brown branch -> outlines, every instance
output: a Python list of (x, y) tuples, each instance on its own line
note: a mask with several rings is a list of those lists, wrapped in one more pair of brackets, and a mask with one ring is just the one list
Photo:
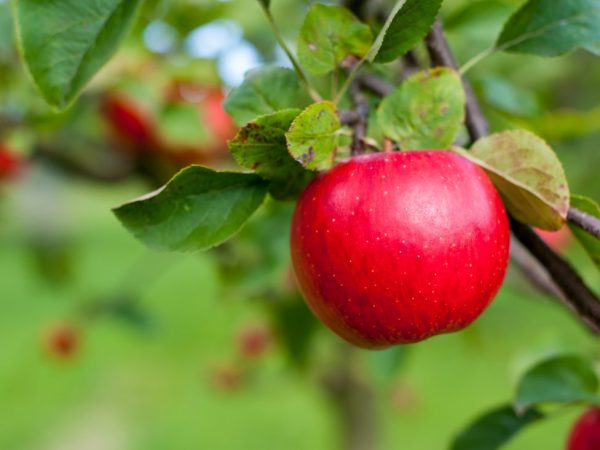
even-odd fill
[[(510, 223), (513, 234), (542, 265), (562, 294), (561, 298), (566, 305), (574, 312), (595, 332), (600, 333), (600, 300), (586, 284), (571, 265), (547, 245), (530, 227), (511, 218)], [(456, 68), (456, 63), (446, 40), (441, 23), (438, 20), (432, 29), (426, 41), (431, 60), (435, 64), (443, 63)], [(480, 108), (477, 100), (470, 89), (467, 90), (468, 83), (463, 80), (467, 91), (466, 121), (470, 137), (474, 141), (486, 135), (488, 127), (487, 122)]]
[(600, 301), (595, 294), (585, 283), (580, 276), (570, 264), (549, 247), (545, 243), (530, 227), (511, 218), (511, 228), (514, 235), (544, 267), (562, 293), (561, 299), (565, 305), (579, 316), (589, 328), (600, 334)]
[(354, 125), (351, 145), (350, 147), (351, 155), (356, 155), (364, 153), (365, 149), (364, 140), (366, 136), (368, 113), (368, 103), (366, 98), (362, 92), (359, 83), (354, 82), (351, 87), (350, 92), (358, 119)]
[(562, 293), (557, 287), (548, 273), (545, 269), (525, 248), (517, 239), (513, 237), (510, 244), (510, 253), (511, 261), (518, 267), (520, 271), (528, 280), (531, 284), (541, 292), (558, 299), (563, 299), (564, 297)]
[(342, 449), (347, 450), (376, 450), (379, 446), (379, 434), (378, 415), (375, 394), (367, 383), (359, 376), (353, 363), (356, 350), (344, 342), (338, 354), (339, 360), (324, 377), (322, 381), (322, 387), (330, 398), (336, 410), (342, 429), (343, 440)]
[(363, 73), (357, 77), (357, 81), (360, 85), (364, 89), (369, 91), (378, 96), (385, 96), (391, 92), (395, 88), (392, 84), (387, 82), (372, 74), (367, 73)]
[(344, 109), (339, 111), (339, 116), (341, 123), (345, 125), (354, 126), (360, 119), (360, 117), (357, 111)]
[[(434, 24), (431, 31), (426, 38), (426, 43), (431, 60), (432, 66), (444, 66), (458, 69), (458, 66), (445, 37), (441, 21), (438, 19)], [(463, 77), (463, 82), (465, 93), (467, 98), (466, 111), (466, 126), (472, 141), (488, 134), (488, 124), (482, 112), (471, 85), (470, 82)]]
[(585, 212), (573, 207), (571, 207), (568, 212), (567, 220), (590, 234), (599, 239), (600, 239), (600, 219), (597, 218)]

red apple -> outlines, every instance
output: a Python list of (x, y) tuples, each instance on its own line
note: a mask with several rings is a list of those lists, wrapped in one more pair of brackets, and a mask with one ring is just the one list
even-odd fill
[(265, 354), (271, 344), (272, 338), (271, 333), (268, 327), (260, 324), (247, 326), (241, 329), (237, 336), (237, 345), (238, 353), (243, 357), (250, 359), (255, 359), (259, 358)]
[(405, 151), (379, 153), (354, 157), (316, 178), (301, 195), (294, 213), (291, 232), (291, 254), (297, 280), (310, 308), (326, 325), (343, 338), (360, 347), (381, 348), (396, 344), (417, 342), (437, 334), (460, 330), (474, 321), (488, 306), (500, 287), (507, 267), (509, 248), (509, 228), (506, 213), (500, 198), (484, 170), (460, 156), (446, 151)]
[(78, 349), (79, 339), (79, 334), (73, 326), (69, 324), (63, 323), (54, 326), (46, 331), (45, 338), (45, 347), (50, 355), (62, 359), (67, 359), (73, 356)]
[(101, 110), (103, 116), (107, 122), (115, 136), (131, 149), (137, 151), (144, 150), (153, 145), (156, 140), (154, 133), (154, 126), (151, 119), (141, 106), (132, 99), (122, 94), (110, 93), (105, 96), (102, 101)]
[(568, 441), (567, 450), (596, 450), (600, 449), (600, 408), (594, 406), (584, 413), (576, 422), (571, 431)]
[(16, 176), (20, 169), (22, 165), (22, 161), (20, 157), (5, 146), (0, 142), (0, 180), (6, 179), (10, 179)]
[(235, 136), (236, 132), (236, 128), (231, 117), (229, 115), (223, 108), (223, 102), (225, 98), (222, 91), (219, 89), (212, 89), (207, 92), (202, 104), (202, 110), (203, 118), (210, 130), (214, 133), (218, 140), (224, 143)]
[(240, 388), (243, 382), (243, 374), (237, 366), (230, 364), (223, 364), (211, 370), (210, 379), (211, 384), (217, 389), (224, 392), (230, 392)]

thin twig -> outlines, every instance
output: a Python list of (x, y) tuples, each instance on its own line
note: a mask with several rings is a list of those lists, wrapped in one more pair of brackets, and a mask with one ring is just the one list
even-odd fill
[(374, 75), (369, 73), (365, 73), (360, 75), (357, 79), (358, 82), (364, 89), (368, 90), (374, 94), (383, 97), (389, 94), (394, 88), (392, 84), (386, 81), (381, 79)]
[[(444, 66), (458, 69), (458, 65), (454, 57), (445, 37), (441, 21), (438, 19), (434, 24), (429, 34), (426, 38), (426, 42), (431, 60), (433, 66)], [(465, 93), (467, 98), (466, 111), (466, 123), (467, 129), (473, 141), (488, 134), (488, 125), (481, 111), (480, 107), (470, 83), (463, 76), (463, 82)]]
[[(510, 222), (512, 231), (516, 237), (541, 264), (545, 269), (561, 292), (563, 302), (585, 322), (595, 332), (600, 333), (600, 300), (586, 284), (572, 266), (564, 259), (550, 248), (530, 227), (511, 218)], [(446, 40), (441, 23), (437, 21), (426, 41), (432, 61), (437, 64), (441, 63), (456, 67), (456, 63)], [(482, 113), (477, 98), (467, 92), (466, 120), (470, 137), (474, 141), (486, 135), (488, 127), (487, 121)], [(466, 81), (465, 87), (469, 85)]]
[(561, 299), (567, 307), (577, 314), (593, 331), (600, 334), (600, 301), (595, 294), (585, 283), (580, 276), (570, 264), (548, 246), (530, 227), (511, 218), (511, 228), (515, 236), (544, 267), (562, 293)]
[(561, 299), (564, 297), (562, 293), (557, 287), (548, 273), (545, 269), (525, 248), (516, 238), (512, 237), (510, 244), (510, 254), (511, 260), (519, 269), (522, 274), (528, 279), (531, 284), (541, 292), (546, 294), (554, 298)]
[(364, 153), (365, 149), (364, 141), (367, 129), (368, 109), (368, 103), (366, 98), (362, 92), (359, 84), (355, 82), (352, 85), (350, 89), (351, 97), (354, 104), (354, 108), (358, 117), (358, 121), (354, 124), (353, 129), (352, 141), (350, 147), (351, 155), (356, 155)]
[(343, 342), (338, 354), (339, 359), (322, 381), (323, 388), (330, 397), (336, 409), (343, 431), (343, 438), (342, 449), (347, 450), (376, 450), (379, 446), (379, 421), (375, 394), (371, 388), (359, 375), (354, 364), (355, 349)]
[(339, 114), (340, 122), (345, 125), (352, 126), (353, 126), (361, 120), (361, 119), (358, 112), (354, 109), (348, 110), (349, 109), (339, 110)]
[(585, 212), (571, 206), (568, 212), (567, 220), (590, 234), (599, 239), (600, 239), (600, 219), (597, 218)]
[(287, 45), (277, 25), (269, 7), (261, 1), (260, 3), (278, 43), (289, 59), (300, 81), (304, 85), (312, 99), (316, 102), (321, 101), (322, 97), (310, 83), (302, 68)]

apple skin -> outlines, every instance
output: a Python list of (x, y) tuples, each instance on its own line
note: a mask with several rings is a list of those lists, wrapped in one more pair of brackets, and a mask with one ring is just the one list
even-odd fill
[(300, 288), (310, 308), (332, 330), (347, 341), (364, 348), (384, 348), (392, 345), (417, 342), (438, 334), (457, 331), (471, 324), (487, 307), (499, 289), (505, 275), (509, 254), (509, 224), (501, 199), (484, 171), (461, 156), (445, 151), (430, 150), (376, 153), (354, 157), (319, 176), (302, 193), (293, 216), (290, 240), (292, 261)]
[(577, 421), (573, 427), (569, 436), (567, 447), (567, 450), (596, 450), (600, 449), (600, 408), (595, 407), (587, 410)]

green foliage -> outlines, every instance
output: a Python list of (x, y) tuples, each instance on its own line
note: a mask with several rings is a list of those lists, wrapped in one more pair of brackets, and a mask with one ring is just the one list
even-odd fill
[(400, 369), (404, 364), (408, 356), (409, 350), (408, 346), (399, 345), (375, 352), (366, 352), (367, 362), (370, 369), (378, 385), (389, 383), (394, 380)]
[(470, 425), (456, 438), (451, 447), (451, 450), (495, 450), (500, 448), (522, 429), (526, 426), (543, 418), (543, 414), (536, 410), (529, 410), (522, 414), (517, 414), (511, 406), (503, 406), (483, 415), (477, 419)]
[(17, 29), (23, 58), (35, 83), (48, 103), (56, 108), (61, 109), (71, 103), (80, 91), (101, 66), (112, 56), (129, 27), (141, 0), (98, 0), (90, 1), (68, 0), (19, 0), (15, 5)]
[[(600, 240), (577, 226), (569, 222), (569, 227), (578, 240), (582, 245), (597, 267), (600, 269)], [(572, 195), (571, 198), (571, 206), (575, 207), (584, 212), (600, 219), (600, 205), (592, 199), (584, 196)]]
[(171, 104), (160, 111), (160, 122), (164, 137), (170, 142), (183, 145), (197, 146), (207, 139), (207, 130), (199, 121), (199, 116), (198, 107), (193, 104), (184, 102)]
[(555, 153), (542, 139), (527, 131), (521, 130), (513, 130), (494, 134), (478, 140), (468, 152), (456, 149), (459, 153), (484, 168), (499, 191), (510, 214), (518, 220), (542, 229), (557, 230), (564, 224), (569, 206), (569, 188), (562, 166)]
[(272, 181), (270, 192), (276, 198), (283, 199), (293, 197), (298, 194), (311, 178), (312, 173), (303, 168), (297, 161), (293, 159), (288, 151), (285, 134), (301, 110), (297, 109), (285, 109), (269, 115), (262, 116), (243, 127), (234, 139), (229, 142), (229, 148), (237, 162), (243, 167), (253, 170), (264, 179)]
[(464, 120), (465, 96), (461, 80), (456, 72), (448, 68), (436, 68), (430, 70), (417, 73), (405, 81), (395, 90), (382, 101), (378, 111), (378, 121), (385, 135), (397, 142), (401, 149), (434, 149), (445, 148), (451, 145), (456, 137)]
[(530, 0), (513, 15), (506, 24), (496, 43), (498, 49), (511, 52), (526, 53), (544, 56), (558, 56), (579, 47), (600, 55), (600, 2), (596, 0)]
[(600, 398), (597, 394), (598, 384), (598, 378), (591, 361), (578, 356), (570, 355), (563, 355), (549, 358), (537, 364), (528, 370), (519, 381), (514, 401), (512, 406), (508, 405), (491, 411), (483, 415), (470, 425), (457, 437), (452, 446), (452, 450), (494, 450), (500, 448), (524, 427), (547, 416), (539, 411), (540, 407), (550, 403), (570, 404), (578, 402), (589, 402), (596, 403), (600, 402)]
[(186, 251), (201, 250), (217, 245), (235, 233), (261, 204), (267, 191), (267, 183), (254, 174), (227, 172), (219, 172), (200, 166), (190, 166), (179, 173), (163, 188), (117, 208), (113, 211), (124, 226), (146, 245), (154, 249)]
[(570, 109), (561, 109), (547, 112), (539, 116), (534, 116), (523, 122), (523, 126), (530, 128), (538, 134), (549, 140), (566, 140), (576, 138), (594, 133), (600, 132), (600, 107), (596, 107), (586, 111)]
[(541, 108), (535, 94), (529, 90), (519, 88), (506, 79), (496, 75), (488, 75), (479, 79), (477, 84), (481, 91), (482, 99), (489, 105), (500, 111), (513, 115), (520, 116), (532, 116), (540, 113)]
[(310, 170), (325, 170), (331, 167), (334, 161), (336, 148), (338, 143), (338, 132), (341, 126), (336, 106), (332, 102), (324, 101), (312, 104), (296, 117), (286, 135), (288, 149), (291, 155), (306, 168)]
[(435, 20), (443, 0), (406, 0), (399, 11), (394, 15), (388, 27), (384, 31), (384, 35), (382, 40), (371, 60), (382, 63), (392, 61), (410, 50), (420, 41), (426, 36)]
[(536, 365), (527, 371), (520, 380), (517, 389), (514, 406), (517, 411), (522, 412), (532, 407), (547, 403), (600, 402), (600, 398), (597, 394), (598, 386), (598, 379), (591, 362), (578, 356), (567, 355), (550, 358)]
[(246, 75), (242, 84), (231, 92), (223, 104), (224, 108), (233, 118), (238, 125), (242, 125), (260, 116), (272, 113), (285, 108), (304, 108), (310, 103), (310, 99), (300, 84), (296, 74), (290, 69), (273, 66), (265, 66), (249, 71)]
[(338, 6), (331, 6), (315, 3), (310, 8), (301, 27), (298, 43), (298, 56), (302, 64), (311, 72), (315, 74), (326, 74), (337, 68), (348, 56), (362, 57), (369, 51), (373, 39), (370, 28), (358, 20), (348, 9)]

